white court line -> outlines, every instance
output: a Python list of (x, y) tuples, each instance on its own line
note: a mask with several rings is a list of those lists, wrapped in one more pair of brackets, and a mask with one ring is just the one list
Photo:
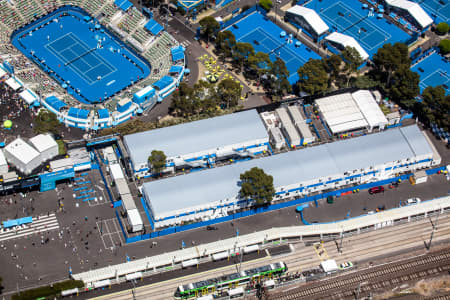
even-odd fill
[[(429, 86), (423, 82), (429, 78), (435, 74), (433, 73), (438, 73), (440, 71), (446, 73), (440, 69), (440, 68), (436, 70), (428, 75), (428, 76), (421, 80), (419, 84), (423, 84), (422, 83), (426, 86)], [(447, 81), (449, 80), (447, 77)]]
[[(77, 75), (85, 80), (89, 85), (93, 85), (97, 80), (92, 80), (88, 77), (87, 77), (86, 73), (92, 70), (92, 68), (85, 72), (79, 69), (76, 65), (70, 64), (68, 67), (72, 69)], [(91, 52), (96, 59), (100, 62), (96, 67), (100, 65), (104, 65), (111, 71), (108, 73), (103, 75), (102, 78), (106, 77), (113, 73), (117, 71), (117, 69), (106, 61), (95, 52)], [(89, 51), (91, 49), (87, 45), (78, 38), (72, 32), (65, 34), (71, 36), (72, 40), (82, 47), (85, 51)], [(68, 62), (68, 60), (60, 54), (60, 51), (56, 51), (53, 47), (45, 45), (46, 49), (53, 54), (62, 60), (64, 64)], [(79, 58), (84, 61), (89, 65), (83, 58)]]
[[(320, 14), (331, 22), (335, 24), (337, 24), (336, 19), (333, 19), (329, 16), (323, 13), (335, 6), (339, 4), (346, 9), (356, 16), (360, 19), (365, 18), (356, 11), (348, 6), (343, 2), (339, 1), (337, 2), (323, 10)], [(367, 19), (366, 19), (361, 22), (368, 24), (371, 28), (368, 29), (370, 32), (372, 28), (380, 32), (385, 38), (390, 39), (392, 36), (388, 33), (382, 29), (380, 28), (374, 23)], [(373, 47), (371, 47), (365, 42), (363, 38), (360, 42), (364, 43), (366, 48), (372, 50), (381, 43), (384, 43), (384, 40), (377, 44)], [(348, 23), (349, 21), (351, 26), (352, 23), (349, 20), (345, 19)], [(341, 28), (344, 29), (346, 28)]]
[(121, 238), (122, 233), (119, 227), (118, 229), (118, 226), (120, 226), (116, 223), (118, 222), (115, 218), (114, 220), (114, 225), (116, 229), (116, 232), (114, 233), (117, 233), (119, 237), (120, 241), (120, 243), (124, 244), (124, 242), (122, 242), (122, 236)]
[[(449, 19), (449, 16), (442, 15), (440, 11), (444, 11), (443, 10), (442, 8), (447, 6), (448, 5), (450, 5), (450, 2), (449, 2), (444, 6), (437, 1), (432, 0), (433, 4), (435, 4), (435, 5), (434, 9), (428, 2), (424, 1), (419, 4), (422, 5), (426, 7), (439, 17), (445, 21)], [(435, 8), (439, 6), (439, 10)]]
[(115, 246), (114, 242), (111, 236), (112, 234), (107, 224), (107, 222), (108, 220), (112, 220), (114, 219), (110, 219), (106, 220), (105, 221), (105, 225), (108, 231), (108, 234), (111, 241), (113, 247)]
[(104, 236), (108, 234), (102, 233), (101, 228), (103, 229), (102, 225), (100, 224), (104, 222), (104, 220), (100, 221), (102, 222), (96, 222), (98, 231), (99, 231), (99, 234), (101, 238), (105, 249), (109, 249), (109, 247), (107, 247), (104, 239)]
[[(243, 39), (256, 31), (263, 34), (264, 36), (264, 40), (260, 41), (260, 45), (264, 47), (266, 49), (268, 49), (267, 54), (275, 53), (276, 57), (277, 56), (274, 50), (274, 49), (278, 48), (286, 50), (292, 57), (294, 57), (289, 60), (290, 62), (293, 58), (299, 60), (301, 64), (303, 64), (307, 62), (303, 58), (293, 51), (288, 47), (283, 47), (285, 46), (283, 42), (280, 42), (275, 39), (268, 33), (262, 28), (259, 26), (249, 32), (238, 39), (239, 41)], [(275, 48), (271, 49), (266, 46), (263, 42), (265, 39), (269, 39), (277, 45)]]
[[(62, 39), (63, 38), (64, 38), (72, 33), (73, 32), (69, 32), (53, 41), (48, 43), (45, 45), (44, 46), (45, 48), (50, 47), (54, 50), (56, 51), (52, 45), (56, 42)], [(72, 47), (74, 45), (69, 45), (69, 46), (59, 51), (61, 52), (67, 49)]]

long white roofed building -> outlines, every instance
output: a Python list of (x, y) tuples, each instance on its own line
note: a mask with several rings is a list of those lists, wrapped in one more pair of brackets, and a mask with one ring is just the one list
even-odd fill
[(132, 168), (137, 176), (145, 177), (151, 175), (148, 164), (148, 158), (153, 150), (160, 150), (164, 152), (167, 158), (167, 166), (170, 168), (203, 167), (220, 160), (233, 156), (250, 157), (267, 150), (269, 143), (269, 135), (256, 109), (240, 112), (159, 129), (124, 136), (124, 144), (129, 155)]
[(276, 191), (275, 202), (288, 197), (301, 196), (354, 183), (359, 184), (391, 178), (401, 172), (411, 172), (417, 169), (426, 168), (440, 163), (440, 156), (426, 136), (416, 125), (392, 129), (382, 132), (270, 156), (207, 170), (145, 183), (142, 188), (143, 195), (150, 209), (155, 228), (170, 226), (183, 221), (199, 221), (221, 217), (253, 203), (238, 198), (240, 174), (254, 167), (262, 168), (266, 173), (273, 176)]

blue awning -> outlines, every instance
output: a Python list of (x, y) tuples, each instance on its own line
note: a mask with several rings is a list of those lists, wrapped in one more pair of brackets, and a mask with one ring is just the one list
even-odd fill
[(116, 6), (117, 6), (124, 11), (126, 11), (132, 6), (134, 5), (129, 1), (127, 0), (115, 0), (115, 2), (114, 2)]
[(71, 107), (68, 112), (68, 115), (75, 118), (83, 119), (87, 119), (90, 112), (89, 110), (82, 109)]
[(91, 20), (91, 17), (89, 16), (84, 16), (84, 20), (88, 22), (89, 21)]
[(173, 62), (183, 59), (184, 59), (184, 54), (185, 48), (183, 46), (179, 45), (179, 46), (171, 48), (171, 50), (172, 58)]
[(67, 107), (67, 105), (56, 97), (54, 96), (48, 96), (45, 101), (46, 103), (57, 111), (60, 111), (61, 108), (66, 107)]
[(158, 90), (162, 90), (170, 85), (174, 80), (172, 77), (166, 75), (159, 80), (153, 84), (153, 87), (157, 88)]
[(101, 109), (97, 111), (98, 115), (100, 119), (109, 118), (109, 113), (108, 109)]
[(175, 66), (171, 66), (170, 70), (169, 68), (169, 73), (181, 73), (183, 69), (183, 67), (179, 65), (173, 65)]
[(150, 19), (145, 25), (144, 27), (154, 35), (156, 35), (158, 34), (164, 29), (163, 26), (158, 23), (153, 19)]
[(190, 73), (190, 69), (188, 68), (187, 67), (184, 71), (185, 74), (189, 74)]

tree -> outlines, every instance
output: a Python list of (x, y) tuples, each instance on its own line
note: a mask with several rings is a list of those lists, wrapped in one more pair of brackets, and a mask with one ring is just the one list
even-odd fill
[(393, 45), (389, 43), (383, 45), (373, 56), (373, 61), (375, 68), (374, 72), (376, 79), (380, 80), (381, 82), (385, 82), (386, 86), (389, 87), (391, 83), (391, 79), (394, 72), (399, 69), (400, 66), (405, 65), (410, 65), (410, 60), (407, 46), (402, 43), (397, 43)]
[(227, 30), (225, 31), (219, 32), (215, 41), (216, 45), (216, 49), (219, 53), (220, 56), (227, 57), (231, 57), (233, 48), (236, 46), (236, 40), (234, 35), (231, 31)]
[(436, 27), (436, 32), (440, 35), (445, 35), (449, 30), (449, 26), (446, 22), (443, 22), (439, 23)]
[(196, 109), (196, 105), (194, 97), (194, 92), (193, 88), (189, 87), (185, 82), (181, 82), (177, 90), (173, 93), (172, 100), (170, 107), (171, 112), (175, 114), (175, 116), (181, 116), (186, 117), (191, 115), (195, 113)]
[(206, 35), (208, 43), (209, 43), (210, 37), (217, 32), (220, 28), (220, 24), (216, 21), (214, 17), (210, 16), (207, 16), (205, 17), (199, 21), (199, 23), (202, 29), (204, 34)]
[(238, 102), (241, 96), (242, 91), (241, 84), (232, 79), (224, 79), (219, 82), (217, 89), (216, 97), (220, 100), (220, 104), (225, 105), (227, 109), (238, 105)]
[(166, 165), (166, 156), (163, 151), (157, 150), (153, 150), (148, 158), (148, 162), (151, 166), (152, 172), (153, 174), (160, 173), (163, 171)]
[(429, 85), (422, 93), (423, 102), (420, 105), (421, 112), (418, 113), (425, 117), (429, 123), (434, 123), (448, 131), (450, 130), (450, 120), (448, 112), (450, 111), (450, 95), (445, 95), (445, 89), (441, 86), (433, 87)]
[(345, 63), (345, 65), (344, 69), (346, 73), (347, 80), (346, 85), (347, 88), (349, 83), (351, 76), (352, 78), (351, 74), (357, 72), (358, 68), (363, 62), (363, 60), (361, 56), (357, 50), (353, 47), (347, 46), (341, 53), (343, 59)]
[(248, 61), (247, 59), (247, 64), (250, 71), (255, 73), (258, 77), (258, 81), (261, 82), (261, 76), (268, 73), (272, 66), (272, 63), (268, 54), (263, 52), (257, 52), (256, 54), (249, 56)]
[(337, 79), (342, 71), (343, 63), (341, 56), (334, 54), (333, 53), (330, 57), (326, 58), (323, 59), (324, 66), (326, 70), (329, 75), (329, 81), (330, 79), (329, 85), (331, 85), (331, 82)]
[(58, 120), (56, 115), (49, 111), (45, 109), (42, 109), (37, 116), (34, 121), (34, 132), (38, 134), (43, 133), (48, 133), (48, 132), (52, 133), (56, 135), (59, 135), (62, 125)]
[(419, 84), (420, 80), (420, 76), (415, 72), (411, 71), (409, 65), (401, 65), (395, 73), (393, 78), (393, 82), (389, 91), (390, 98), (394, 101), (402, 105), (407, 108), (412, 108), (415, 102), (414, 98), (420, 93)]
[(244, 63), (246, 62), (249, 56), (254, 55), (254, 50), (253, 46), (249, 43), (237, 42), (233, 50), (233, 58), (236, 63), (241, 66), (240, 67), (241, 71), (242, 71)]
[(311, 59), (299, 68), (297, 72), (299, 76), (298, 86), (300, 90), (312, 95), (317, 93), (321, 93), (326, 91), (328, 87), (328, 75), (324, 66), (321, 60), (317, 59)]
[(270, 204), (272, 200), (275, 193), (275, 189), (273, 183), (273, 178), (271, 175), (267, 175), (262, 169), (255, 167), (240, 175), (241, 185), (240, 195), (247, 199), (252, 199), (256, 201), (257, 205), (261, 205)]
[(292, 91), (292, 87), (288, 80), (289, 72), (283, 60), (277, 58), (271, 65), (269, 72), (269, 76), (267, 78), (264, 82), (264, 87), (268, 90), (271, 95), (281, 96)]
[(450, 53), (450, 40), (446, 39), (440, 41), (439, 46), (440, 52), (444, 55)]
[(271, 0), (260, 0), (259, 3), (260, 6), (265, 10), (267, 11), (265, 12), (269, 12), (270, 10), (273, 6), (273, 4)]

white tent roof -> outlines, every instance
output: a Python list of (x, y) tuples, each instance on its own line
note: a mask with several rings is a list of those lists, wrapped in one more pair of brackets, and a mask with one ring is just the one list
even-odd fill
[(325, 37), (325, 39), (330, 41), (341, 45), (344, 47), (350, 46), (356, 49), (362, 58), (364, 60), (368, 59), (369, 55), (360, 45), (353, 37), (341, 33), (335, 32), (334, 32), (329, 35)]
[(384, 114), (376, 102), (370, 91), (366, 90), (362, 90), (355, 92), (351, 95), (364, 116), (366, 120), (371, 127), (374, 127), (387, 124), (387, 120)]
[(119, 178), (124, 178), (124, 175), (121, 167), (120, 164), (111, 164), (110, 166), (111, 174), (114, 180), (121, 179)]
[(6, 80), (6, 84), (11, 87), (14, 91), (18, 90), (21, 86), (16, 80), (16, 79), (12, 77)]
[(37, 100), (38, 100), (36, 96), (28, 89), (25, 90), (18, 95), (26, 102), (26, 103), (30, 105)]
[(387, 124), (387, 120), (370, 91), (366, 90), (361, 90), (351, 94), (347, 93), (321, 98), (315, 101), (319, 108), (319, 109), (333, 134), (354, 130), (359, 128), (383, 126)]
[(32, 145), (41, 153), (45, 151), (54, 147), (58, 147), (57, 143), (56, 142), (50, 134), (39, 134), (29, 140)]
[(303, 6), (297, 5), (294, 6), (287, 10), (287, 12), (301, 16), (307, 21), (316, 33), (318, 35), (320, 35), (327, 31), (329, 28), (327, 25), (321, 18), (313, 9), (307, 8)]
[(405, 0), (386, 0), (386, 3), (390, 5), (391, 6), (399, 8), (408, 11), (409, 14), (419, 23), (422, 28), (424, 28), (432, 24), (433, 20), (431, 18), (423, 9), (419, 4), (411, 1)]
[(1, 68), (0, 69), (0, 78), (7, 74), (8, 73)]
[(338, 270), (338, 267), (335, 260), (330, 259), (322, 262), (321, 263), (321, 267), (323, 268), (324, 272), (330, 272)]
[(13, 155), (18, 160), (25, 164), (29, 163), (31, 161), (40, 155), (38, 151), (23, 140), (20, 138), (18, 138), (12, 142), (5, 147), (5, 150), (9, 152), (9, 154)]

